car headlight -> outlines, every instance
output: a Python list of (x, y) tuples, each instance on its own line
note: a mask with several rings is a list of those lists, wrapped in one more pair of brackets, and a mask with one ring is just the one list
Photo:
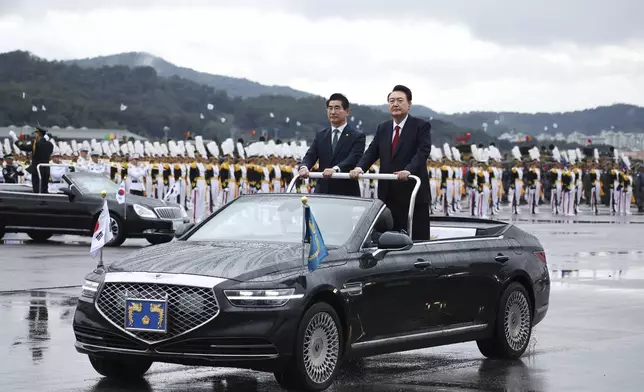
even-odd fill
[(294, 294), (295, 290), (293, 287), (288, 289), (267, 289), (257, 290), (253, 289), (249, 290), (224, 290), (224, 293), (231, 304), (235, 306), (260, 307), (280, 307), (285, 305), (289, 300), (294, 299), (302, 298), (304, 294)]
[(98, 282), (93, 281), (85, 279), (83, 286), (82, 285), (81, 299), (89, 300), (92, 301), (95, 297), (99, 287), (100, 283)]
[(153, 211), (148, 208), (138, 204), (134, 204), (133, 206), (135, 213), (141, 217), (146, 218), (157, 218), (157, 216)]

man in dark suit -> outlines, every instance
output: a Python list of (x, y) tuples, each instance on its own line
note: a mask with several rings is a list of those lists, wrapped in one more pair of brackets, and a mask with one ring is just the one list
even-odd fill
[(318, 180), (315, 189), (315, 193), (342, 195), (360, 197), (360, 189), (358, 183), (354, 181), (329, 179), (334, 173), (347, 172), (356, 166), (365, 149), (365, 135), (349, 126), (346, 120), (350, 113), (349, 100), (343, 95), (335, 92), (326, 102), (328, 119), (331, 126), (317, 133), (312, 145), (308, 150), (302, 161), (299, 171), (299, 175), (304, 178), (308, 177), (310, 169), (318, 162), (319, 169), (324, 169), (323, 174), (325, 178)]
[(400, 181), (379, 181), (378, 188), (378, 196), (388, 207), (392, 213), (394, 221), (394, 230), (399, 231), (403, 230), (407, 231), (410, 200), (415, 181), (407, 181), (410, 174), (420, 177), (421, 182), (414, 208), (412, 231), (412, 240), (429, 240), (429, 181), (426, 163), (431, 148), (430, 123), (409, 115), (412, 98), (411, 89), (398, 84), (388, 96), (389, 109), (393, 119), (379, 124), (373, 140), (357, 165), (351, 172), (351, 177), (356, 178), (361, 174), (367, 171), (376, 161), (380, 159), (380, 174), (396, 174)]
[(53, 152), (53, 144), (48, 141), (48, 136), (46, 138), (47, 130), (37, 127), (34, 133), (34, 139), (30, 142), (26, 143), (14, 137), (14, 141), (20, 150), (27, 152), (30, 156), (31, 165), (25, 170), (31, 174), (32, 187), (33, 193), (48, 193), (48, 183), (50, 175), (50, 167), (42, 167), (39, 175), (37, 168), (39, 164), (49, 164), (51, 156)]

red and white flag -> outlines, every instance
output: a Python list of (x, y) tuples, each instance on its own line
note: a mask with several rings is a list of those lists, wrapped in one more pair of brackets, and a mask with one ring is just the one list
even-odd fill
[(121, 182), (120, 186), (116, 193), (116, 199), (119, 204), (121, 204), (125, 203), (126, 194), (125, 187), (125, 181)]
[(106, 200), (104, 200), (103, 208), (99, 217), (96, 224), (92, 238), (91, 247), (90, 253), (92, 257), (96, 257), (98, 253), (105, 245), (111, 241), (113, 237), (112, 233), (110, 229), (110, 218), (108, 205)]

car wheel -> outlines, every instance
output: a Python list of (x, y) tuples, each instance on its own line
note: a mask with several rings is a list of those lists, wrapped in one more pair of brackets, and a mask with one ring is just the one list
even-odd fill
[(149, 369), (153, 362), (139, 359), (135, 360), (119, 360), (102, 358), (93, 356), (89, 356), (89, 359), (92, 366), (98, 373), (106, 377), (118, 379), (134, 379), (142, 377)]
[(152, 245), (156, 245), (170, 242), (174, 239), (173, 238), (172, 236), (149, 236), (151, 237), (146, 237), (146, 240)]
[(31, 231), (33, 232), (28, 232), (27, 235), (35, 242), (44, 242), (48, 240), (48, 239), (52, 237), (53, 233), (41, 231)]
[(126, 235), (124, 227), (121, 218), (116, 215), (117, 214), (110, 213), (110, 220), (109, 227), (112, 232), (113, 239), (106, 246), (117, 247), (123, 244), (126, 239)]
[(280, 372), (275, 373), (276, 380), (283, 388), (301, 391), (322, 391), (327, 389), (333, 382), (339, 367), (343, 337), (342, 332), (342, 326), (333, 307), (326, 303), (322, 302), (315, 304), (308, 309), (304, 315), (297, 331), (293, 361)]
[(528, 293), (523, 285), (515, 282), (510, 284), (506, 289), (503, 294), (500, 301), (495, 324), (493, 337), (489, 339), (478, 340), (477, 344), (481, 353), (488, 358), (516, 359), (522, 356), (526, 349), (530, 340), (532, 329), (532, 309)]

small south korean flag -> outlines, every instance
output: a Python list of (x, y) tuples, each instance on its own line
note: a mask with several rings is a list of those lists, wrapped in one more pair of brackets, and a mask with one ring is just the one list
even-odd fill
[(125, 190), (125, 186), (124, 182), (121, 182), (120, 186), (116, 193), (116, 199), (119, 204), (121, 204), (125, 203), (126, 194)]
[(101, 249), (108, 243), (112, 240), (113, 236), (111, 231), (109, 227), (110, 225), (110, 217), (108, 205), (106, 200), (104, 200), (103, 208), (99, 217), (96, 224), (92, 238), (90, 253), (91, 257), (96, 257)]

